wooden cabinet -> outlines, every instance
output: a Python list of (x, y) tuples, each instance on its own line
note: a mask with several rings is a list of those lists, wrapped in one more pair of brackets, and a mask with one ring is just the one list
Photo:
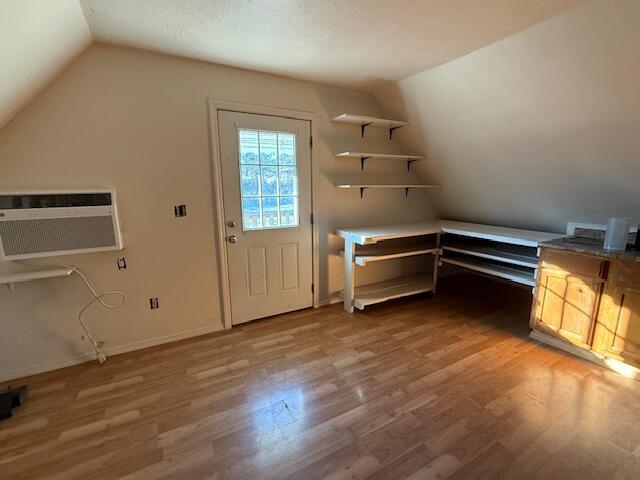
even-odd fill
[(596, 320), (600, 298), (604, 282), (603, 277), (604, 268), (602, 260), (552, 251), (543, 251), (541, 258), (532, 311), (532, 327), (545, 333), (559, 337), (573, 344), (587, 348), (590, 344)]
[(612, 357), (635, 366), (640, 366), (640, 264), (616, 262), (612, 264), (609, 274), (609, 280), (603, 295), (593, 343), (593, 350), (608, 357)]
[(539, 264), (531, 316), (531, 326), (534, 330), (563, 341), (555, 345), (570, 344), (582, 348), (573, 352), (587, 351), (593, 352), (607, 358), (618, 360), (640, 368), (640, 262), (605, 258), (543, 248)]

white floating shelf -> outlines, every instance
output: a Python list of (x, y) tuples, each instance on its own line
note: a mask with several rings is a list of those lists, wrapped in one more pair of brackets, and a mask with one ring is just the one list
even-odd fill
[(487, 259), (534, 269), (537, 268), (538, 258), (533, 247), (521, 247), (522, 249), (531, 248), (531, 252), (518, 251), (514, 248), (509, 250), (503, 246), (489, 245), (478, 245), (468, 244), (464, 242), (445, 244), (442, 246), (443, 250), (454, 252)]
[(395, 154), (381, 153), (355, 152), (346, 151), (338, 153), (334, 156), (339, 157), (360, 158), (364, 157), (367, 158), (383, 158), (403, 160), (420, 160), (425, 158), (424, 156), (414, 155)]
[(440, 185), (420, 184), (340, 184), (335, 186), (338, 188), (344, 189), (361, 188), (438, 188)]
[(365, 128), (369, 126), (389, 129), (390, 140), (393, 132), (396, 129), (407, 125), (409, 123), (402, 121), (368, 116), (346, 113), (344, 113), (332, 118), (332, 121), (336, 122), (360, 125), (361, 129), (361, 134), (363, 137)]
[[(409, 247), (400, 245), (392, 247), (373, 245), (357, 252), (354, 260), (357, 265), (361, 266), (365, 266), (369, 263), (380, 261), (402, 258), (411, 256), (438, 253), (440, 248), (423, 246), (422, 247), (414, 245)], [(340, 251), (340, 255), (344, 255), (344, 251)]]
[(344, 189), (360, 189), (360, 196), (362, 199), (364, 190), (369, 188), (380, 189), (405, 189), (405, 195), (409, 196), (408, 195), (408, 190), (414, 188), (419, 188), (423, 189), (428, 188), (439, 188), (439, 185), (421, 184), (338, 184), (335, 188)]
[(416, 275), (397, 278), (383, 282), (363, 286), (355, 288), (355, 297), (353, 303), (355, 308), (362, 310), (368, 305), (379, 303), (389, 300), (426, 292), (434, 291), (434, 283), (431, 275)]
[(440, 257), (442, 262), (458, 266), (482, 273), (509, 280), (521, 284), (531, 286), (535, 286), (535, 278), (533, 272), (526, 272), (507, 266), (493, 264), (485, 261), (465, 258), (454, 258)]
[(45, 268), (37, 270), (31, 270), (18, 272), (4, 273), (0, 274), (0, 285), (4, 284), (8, 285), (11, 291), (13, 291), (13, 284), (18, 283), (27, 282), (37, 280), (52, 278), (69, 276), (73, 271), (73, 269), (65, 267), (53, 267), (51, 268)]
[(364, 161), (371, 158), (376, 158), (394, 160), (402, 160), (407, 162), (407, 170), (410, 170), (411, 163), (425, 158), (424, 156), (414, 155), (393, 154), (381, 153), (357, 152), (352, 152), (348, 151), (338, 153), (334, 156), (341, 158), (359, 158), (361, 162), (361, 169), (364, 169)]

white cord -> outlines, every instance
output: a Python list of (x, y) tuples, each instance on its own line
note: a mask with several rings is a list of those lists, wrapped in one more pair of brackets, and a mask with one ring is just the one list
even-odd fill
[[(78, 267), (69, 265), (61, 265), (64, 267), (69, 269), (80, 277), (94, 298), (80, 310), (78, 316), (78, 321), (95, 350), (99, 362), (103, 364), (106, 360), (106, 355), (99, 349), (100, 345), (91, 334), (89, 330), (85, 325), (82, 319), (83, 313), (92, 305), (96, 302), (100, 303), (104, 308), (112, 310), (120, 308), (125, 302), (127, 297), (123, 291), (110, 291), (102, 293), (97, 293), (85, 275), (80, 271)], [(103, 298), (112, 295), (116, 295), (122, 298), (120, 304), (109, 304), (104, 301)]]

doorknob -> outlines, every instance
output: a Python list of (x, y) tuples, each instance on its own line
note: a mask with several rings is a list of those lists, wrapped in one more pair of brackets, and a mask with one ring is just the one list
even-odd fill
[(229, 243), (233, 243), (232, 244), (238, 243), (239, 238), (235, 235), (230, 235), (228, 238)]

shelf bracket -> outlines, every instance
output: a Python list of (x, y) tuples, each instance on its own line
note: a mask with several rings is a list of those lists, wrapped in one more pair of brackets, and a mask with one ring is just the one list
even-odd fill
[(389, 128), (389, 140), (392, 140), (393, 131), (401, 127), (403, 125)]
[(365, 160), (369, 159), (371, 157), (367, 156), (363, 156), (360, 158), (361, 162), (361, 170), (364, 170), (364, 164)]
[(364, 134), (365, 130), (366, 127), (371, 125), (372, 123), (370, 122), (368, 123), (361, 124), (361, 138), (364, 138)]
[(363, 198), (363, 194), (366, 187), (360, 187), (360, 196), (361, 200)]
[(411, 164), (417, 160), (408, 159), (410, 160), (407, 160), (407, 171), (410, 171), (411, 167)]
[(409, 187), (405, 187), (405, 197), (408, 197), (408, 193), (410, 188)]

